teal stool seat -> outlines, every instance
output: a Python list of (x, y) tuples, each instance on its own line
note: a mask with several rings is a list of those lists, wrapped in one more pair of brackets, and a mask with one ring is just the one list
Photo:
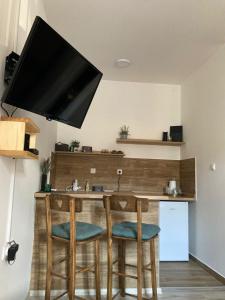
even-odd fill
[[(113, 225), (112, 230), (112, 235), (115, 236), (126, 238), (138, 239), (137, 238), (137, 223), (131, 222), (123, 222)], [(149, 240), (155, 236), (160, 232), (160, 230), (159, 226), (152, 224), (148, 224), (142, 223), (142, 240)]]
[[(76, 239), (77, 241), (81, 241), (89, 239), (94, 237), (98, 235), (103, 233), (104, 231), (101, 227), (94, 224), (87, 223), (81, 222), (76, 222)], [(64, 223), (52, 226), (52, 235), (55, 236), (69, 240), (70, 238), (70, 223), (68, 222), (66, 223)]]

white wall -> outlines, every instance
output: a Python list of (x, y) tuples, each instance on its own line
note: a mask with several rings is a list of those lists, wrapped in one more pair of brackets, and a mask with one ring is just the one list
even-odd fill
[[(182, 158), (197, 156), (197, 202), (191, 205), (190, 210), (190, 252), (200, 260), (214, 269), (225, 277), (225, 256), (224, 252), (225, 246), (225, 237), (224, 233), (225, 223), (225, 124), (225, 45), (199, 69), (186, 80), (182, 85), (182, 121), (185, 129), (184, 136), (187, 143), (182, 152)], [(210, 171), (210, 164), (216, 162), (216, 172)]]
[(119, 128), (125, 124), (130, 126), (130, 137), (136, 138), (157, 139), (161, 139), (162, 135), (162, 131), (168, 131), (170, 125), (180, 125), (181, 121), (180, 100), (180, 86), (174, 85), (143, 83), (108, 81), (103, 80), (100, 84), (85, 120), (81, 130), (59, 123), (57, 126), (57, 141), (70, 143), (72, 139), (80, 139), (81, 145), (92, 146), (94, 150), (108, 149), (110, 150), (114, 149), (123, 150), (128, 157), (136, 157), (174, 159), (180, 159), (180, 151), (179, 147), (168, 147), (136, 145), (128, 145), (116, 144), (116, 139), (118, 136)]
[[(5, 243), (8, 220), (8, 212), (10, 200), (10, 196), (12, 192), (10, 185), (12, 182), (15, 163), (16, 165), (16, 170), (14, 196), (14, 205), (12, 218), (11, 239), (15, 239), (19, 243), (20, 247), (15, 264), (11, 266), (0, 260), (0, 300), (23, 300), (26, 298), (29, 288), (34, 228), (34, 213), (35, 207), (34, 192), (39, 189), (40, 181), (40, 162), (32, 160), (13, 160), (9, 158), (0, 157), (0, 253)], [(12, 50), (16, 50), (19, 54), (22, 48), (31, 24), (36, 15), (40, 15), (45, 19), (45, 14), (41, 0), (22, 0), (19, 17), (19, 27), (15, 26), (17, 24), (18, 5), (19, 1), (15, 0), (0, 0), (0, 69), (1, 73), (0, 78), (0, 96), (3, 91), (3, 78), (2, 78), (5, 60), (5, 56), (9, 54)], [(43, 118), (39, 116), (19, 110), (16, 116), (30, 117), (35, 121), (40, 128), (41, 132), (38, 138), (38, 143), (37, 147), (40, 151), (40, 157), (48, 157), (53, 146), (56, 140), (56, 126), (55, 122), (49, 123)], [(17, 37), (17, 28), (19, 29)]]

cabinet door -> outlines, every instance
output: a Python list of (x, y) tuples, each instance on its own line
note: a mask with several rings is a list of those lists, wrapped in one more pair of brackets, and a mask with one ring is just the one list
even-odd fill
[(160, 249), (160, 261), (189, 261), (189, 256), (188, 225), (188, 202), (168, 202), (160, 201), (160, 228), (161, 228), (159, 241)]

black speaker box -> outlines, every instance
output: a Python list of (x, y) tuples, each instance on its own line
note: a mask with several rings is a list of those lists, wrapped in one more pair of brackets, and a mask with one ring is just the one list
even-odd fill
[(24, 149), (25, 151), (29, 151), (30, 141), (30, 135), (29, 134), (25, 134), (24, 145)]
[(8, 85), (13, 75), (14, 71), (16, 67), (16, 65), (19, 59), (19, 55), (14, 52), (11, 52), (6, 58), (5, 67), (4, 80), (7, 85)]
[(170, 126), (170, 137), (172, 141), (177, 142), (182, 142), (183, 140), (183, 126)]
[(69, 151), (69, 145), (64, 143), (58, 142), (59, 143), (55, 143), (55, 151)]

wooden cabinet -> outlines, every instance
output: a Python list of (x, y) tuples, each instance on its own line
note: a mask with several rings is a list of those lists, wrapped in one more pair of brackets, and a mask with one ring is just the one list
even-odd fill
[(36, 155), (30, 151), (25, 150), (25, 138), (28, 143), (28, 147), (34, 149), (36, 145), (36, 137), (40, 130), (33, 121), (29, 118), (2, 117), (1, 116), (0, 123), (0, 155), (3, 156), (15, 158), (21, 158), (38, 159), (38, 155)]

